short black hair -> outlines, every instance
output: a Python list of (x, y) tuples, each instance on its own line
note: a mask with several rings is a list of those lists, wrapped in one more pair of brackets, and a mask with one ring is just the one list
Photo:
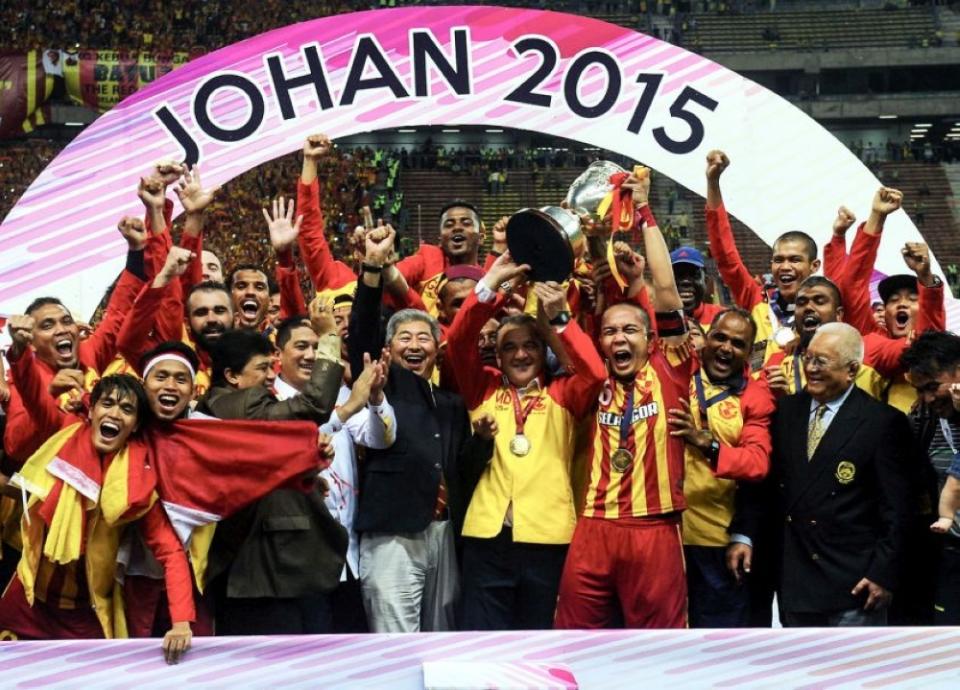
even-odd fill
[(25, 315), (31, 315), (36, 310), (44, 306), (51, 305), (57, 305), (64, 308), (66, 310), (67, 309), (60, 299), (52, 296), (47, 296), (34, 299), (27, 307), (25, 311)]
[(712, 320), (710, 326), (710, 331), (719, 323), (720, 319), (728, 315), (735, 315), (748, 322), (751, 330), (750, 344), (756, 338), (757, 330), (757, 324), (750, 312), (740, 307), (729, 307), (717, 313)]
[(184, 357), (188, 361), (195, 372), (199, 370), (200, 365), (199, 358), (193, 349), (182, 341), (164, 341), (142, 355), (138, 361), (137, 366), (137, 370), (142, 373), (146, 364), (159, 355), (168, 353), (175, 354)]
[(952, 332), (928, 330), (919, 336), (901, 355), (900, 363), (905, 371), (923, 376), (935, 377), (945, 371), (956, 369), (960, 364), (960, 337)]
[(235, 267), (230, 273), (227, 279), (226, 284), (229, 290), (232, 290), (234, 279), (237, 273), (241, 271), (257, 271), (264, 275), (269, 285), (269, 281), (270, 277), (267, 271), (257, 264), (251, 263), (243, 263)]
[(276, 330), (275, 342), (278, 349), (283, 349), (291, 337), (294, 328), (303, 327), (311, 328), (309, 317), (305, 314), (298, 314), (284, 319), (277, 325)]
[(480, 213), (477, 207), (471, 203), (461, 199), (454, 199), (444, 204), (439, 211), (438, 218), (442, 220), (443, 217), (446, 212), (453, 208), (459, 207), (466, 208), (473, 212), (477, 219), (480, 220)]
[(186, 295), (184, 301), (185, 308), (193, 294), (201, 291), (205, 292), (220, 291), (227, 295), (232, 310), (232, 301), (229, 300), (230, 296), (230, 292), (225, 284), (217, 281), (207, 280), (208, 281), (203, 281), (192, 286)]
[(115, 392), (121, 398), (132, 397), (136, 401), (137, 413), (137, 425), (138, 429), (146, 421), (150, 412), (148, 397), (142, 383), (134, 376), (130, 374), (115, 374), (103, 377), (95, 385), (90, 396), (90, 404), (92, 409), (101, 398)]
[(212, 370), (211, 381), (212, 385), (228, 385), (224, 372), (228, 369), (235, 373), (239, 373), (255, 355), (262, 355), (269, 356), (273, 354), (274, 349), (272, 344), (267, 337), (251, 329), (244, 328), (227, 330), (214, 342), (211, 349), (212, 361)]
[(821, 286), (826, 288), (830, 291), (835, 302), (838, 308), (842, 306), (842, 299), (841, 292), (838, 286), (830, 279), (820, 275), (812, 275), (803, 280), (798, 287), (797, 294), (803, 289)]
[(801, 231), (789, 231), (780, 235), (773, 243), (773, 249), (782, 242), (793, 241), (803, 243), (810, 262), (817, 260), (818, 252), (818, 246), (814, 239), (809, 235)]

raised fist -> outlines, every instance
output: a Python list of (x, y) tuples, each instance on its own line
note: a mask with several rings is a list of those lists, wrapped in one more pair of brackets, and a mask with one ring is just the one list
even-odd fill
[(331, 151), (333, 146), (331, 140), (325, 134), (319, 133), (307, 137), (304, 144), (303, 152), (304, 156), (315, 160), (324, 157)]
[(162, 182), (164, 187), (176, 181), (186, 170), (186, 166), (180, 163), (169, 161), (160, 161), (155, 165), (153, 176), (158, 177)]
[(130, 216), (124, 216), (118, 224), (118, 229), (120, 233), (126, 240), (130, 251), (139, 251), (145, 248), (147, 240), (147, 234), (146, 229), (142, 220), (136, 217)]
[(876, 193), (873, 199), (872, 206), (872, 211), (884, 216), (888, 215), (901, 208), (903, 196), (902, 192), (893, 188), (881, 187)]
[(843, 235), (856, 221), (856, 217), (854, 213), (845, 206), (840, 206), (837, 212), (837, 216), (833, 224), (833, 232), (837, 235)]
[(155, 175), (145, 178), (141, 178), (138, 189), (138, 196), (144, 204), (147, 209), (162, 209), (165, 202), (165, 189), (166, 185), (160, 176)]
[(35, 324), (34, 318), (26, 315), (11, 315), (8, 325), (8, 329), (13, 343), (13, 347), (17, 353), (23, 352), (33, 339), (32, 331), (34, 330)]
[(920, 278), (930, 275), (931, 271), (929, 252), (929, 248), (925, 243), (913, 242), (907, 242), (901, 250), (901, 253), (908, 268)]
[(719, 180), (720, 176), (730, 163), (730, 160), (724, 152), (719, 150), (712, 150), (707, 154), (706, 163), (707, 161), (706, 175), (709, 180)]
[(396, 233), (392, 226), (388, 224), (374, 229), (366, 233), (365, 242), (365, 261), (371, 265), (382, 266), (388, 262), (393, 253)]

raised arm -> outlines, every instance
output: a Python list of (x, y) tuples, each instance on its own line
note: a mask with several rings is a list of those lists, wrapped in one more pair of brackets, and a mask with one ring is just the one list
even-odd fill
[(846, 240), (846, 233), (856, 221), (855, 214), (844, 206), (840, 206), (833, 224), (831, 238), (829, 242), (824, 246), (824, 254), (823, 263), (824, 275), (836, 283), (845, 269), (847, 259)]
[(297, 242), (304, 216), (298, 216), (293, 222), (294, 210), (293, 200), (288, 205), (282, 196), (272, 202), (272, 215), (264, 208), (263, 214), (266, 221), (272, 246), (277, 256), (275, 275), (281, 292), (281, 317), (285, 318), (293, 315), (306, 313), (306, 304), (299, 282), (299, 273), (294, 264), (293, 248)]
[(916, 274), (918, 286), (918, 308), (913, 328), (915, 334), (921, 334), (928, 330), (942, 331), (946, 329), (945, 317), (943, 281), (932, 274), (928, 247), (925, 243), (907, 242), (901, 252), (908, 268)]
[(708, 153), (706, 174), (707, 184), (706, 221), (710, 252), (716, 262), (718, 270), (724, 282), (730, 289), (735, 302), (742, 308), (750, 310), (763, 300), (763, 292), (742, 260), (736, 247), (734, 236), (723, 202), (720, 185), (720, 177), (731, 161), (722, 151), (715, 150)]
[(184, 170), (182, 178), (175, 191), (185, 211), (185, 219), (180, 242), (180, 246), (194, 253), (195, 258), (181, 278), (181, 285), (185, 294), (192, 286), (202, 282), (202, 253), (203, 249), (202, 234), (204, 223), (204, 211), (213, 200), (220, 188), (219, 186), (208, 189), (203, 189), (199, 166), (195, 166), (190, 170)]
[(306, 138), (303, 150), (303, 165), (297, 189), (297, 205), (303, 218), (302, 227), (298, 240), (301, 254), (316, 290), (337, 289), (353, 281), (357, 278), (349, 266), (333, 257), (325, 236), (325, 224), (320, 203), (320, 194), (317, 176), (317, 162), (329, 154), (333, 145), (325, 134), (315, 134)]

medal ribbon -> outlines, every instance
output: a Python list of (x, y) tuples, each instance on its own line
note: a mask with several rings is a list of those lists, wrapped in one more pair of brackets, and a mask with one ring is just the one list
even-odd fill
[(739, 395), (745, 387), (745, 379), (736, 385), (727, 388), (708, 399), (705, 397), (705, 389), (703, 383), (701, 369), (694, 374), (695, 386), (699, 404), (701, 419), (704, 425), (704, 428), (709, 429), (709, 425), (707, 412), (710, 407), (734, 395)]
[(619, 432), (619, 448), (626, 449), (630, 429), (632, 425), (632, 416), (634, 408), (634, 398), (635, 384), (631, 384), (627, 394), (624, 409), (621, 418)]
[(780, 295), (779, 290), (774, 290), (768, 300), (769, 313), (774, 335), (779, 328), (784, 327), (792, 328), (794, 321), (794, 312), (784, 313), (779, 304)]
[(514, 409), (517, 435), (523, 435), (525, 422), (533, 408), (540, 399), (541, 396), (535, 396), (530, 398), (521, 411), (519, 392), (516, 386), (511, 385), (510, 388)]
[(794, 376), (795, 388), (794, 393), (800, 393), (803, 389), (800, 368), (802, 365), (801, 356), (799, 352), (794, 354)]

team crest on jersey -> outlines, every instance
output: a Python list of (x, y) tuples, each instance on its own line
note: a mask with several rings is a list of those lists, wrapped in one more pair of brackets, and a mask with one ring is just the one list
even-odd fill
[[(639, 421), (658, 415), (659, 409), (658, 405), (655, 401), (636, 407), (633, 411), (630, 422), (631, 426)], [(621, 423), (622, 415), (617, 413), (612, 412), (600, 411), (598, 414), (598, 423), (603, 426), (609, 426), (618, 427)]]
[(729, 399), (721, 401), (717, 407), (719, 415), (724, 419), (728, 420), (736, 418), (739, 408), (739, 403), (735, 400)]

